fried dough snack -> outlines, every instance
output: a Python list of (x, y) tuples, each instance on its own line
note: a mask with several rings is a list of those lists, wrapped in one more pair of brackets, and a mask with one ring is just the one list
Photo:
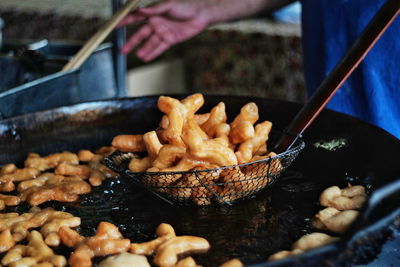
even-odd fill
[(81, 194), (86, 194), (91, 192), (91, 186), (86, 182), (78, 178), (73, 180), (69, 179), (64, 179), (59, 183), (47, 185), (39, 186), (33, 186), (24, 191), (20, 195), (21, 201), (27, 201), (28, 204), (32, 206), (36, 206), (41, 204), (45, 202), (53, 200), (63, 202), (72, 202), (77, 200)]
[(183, 266), (187, 267), (192, 266), (198, 266), (192, 258), (186, 258), (178, 262), (178, 255), (185, 253), (208, 250), (210, 246), (207, 240), (201, 237), (189, 236), (176, 236), (175, 232), (171, 225), (163, 223), (158, 226), (156, 233), (157, 238), (148, 242), (140, 243), (131, 243), (130, 252), (136, 254), (149, 256), (154, 254), (154, 263), (158, 266), (162, 267), (177, 266)]
[(359, 216), (359, 212), (355, 210), (350, 210), (340, 211), (334, 208), (326, 208), (318, 212), (314, 217), (312, 221), (312, 226), (319, 230), (328, 231), (337, 234), (343, 234), (355, 220)]
[(66, 266), (67, 262), (64, 256), (54, 254), (54, 252), (47, 246), (43, 240), (42, 235), (36, 231), (31, 231), (28, 236), (29, 245), (17, 245), (8, 251), (1, 261), (2, 265), (19, 266), (54, 266), (59, 267)]
[(157, 238), (153, 240), (147, 242), (141, 243), (132, 243), (130, 248), (130, 252), (135, 254), (148, 256), (152, 255), (161, 244), (172, 238), (176, 236), (175, 232), (172, 226), (168, 224), (164, 223), (163, 223), (158, 226), (158, 227), (156, 231)]
[(230, 260), (221, 265), (220, 267), (242, 267), (244, 266), (242, 262), (238, 259), (234, 259)]
[(272, 127), (272, 123), (268, 121), (266, 121), (258, 124), (255, 126), (255, 130), (254, 137), (240, 144), (236, 154), (239, 164), (245, 163), (250, 161), (256, 151), (267, 142), (268, 138), (270, 132)]
[(259, 118), (257, 105), (255, 103), (251, 102), (242, 107), (240, 112), (234, 120), (230, 125), (231, 127), (231, 131), (229, 136), (232, 143), (235, 144), (241, 143), (254, 137), (255, 133), (253, 125)]
[(30, 212), (19, 215), (18, 213), (9, 213), (1, 214), (0, 219), (0, 231), (4, 231), (9, 230), (14, 240), (18, 242), (22, 240), (27, 236), (29, 229), (42, 227), (40, 232), (44, 237), (47, 245), (56, 246), (59, 244), (59, 239), (57, 234), (58, 230), (61, 226), (75, 227), (80, 225), (81, 222), (79, 217), (75, 217), (71, 214), (66, 212), (56, 211), (51, 208), (47, 208), (42, 210), (39, 208), (32, 208)]
[[(205, 205), (211, 203), (211, 199), (216, 196), (217, 191), (223, 196), (230, 195), (230, 201), (246, 196), (266, 186), (270, 180), (266, 177), (268, 173), (273, 175), (281, 172), (283, 168), (280, 160), (276, 158), (270, 161), (269, 165), (264, 162), (260, 162), (261, 167), (256, 166), (234, 170), (244, 179), (250, 179), (251, 181), (234, 180), (232, 184), (220, 187), (215, 182), (229, 183), (232, 177), (224, 171), (219, 178), (208, 182), (208, 186), (195, 183), (188, 183), (188, 179), (182, 174), (164, 174), (170, 172), (181, 172), (205, 169), (212, 169), (262, 160), (277, 154), (268, 151), (266, 144), (272, 125), (268, 120), (253, 126), (259, 118), (258, 109), (256, 103), (248, 103), (241, 108), (240, 112), (229, 125), (227, 121), (227, 116), (224, 103), (221, 102), (211, 109), (210, 113), (195, 114), (205, 102), (202, 94), (194, 94), (180, 101), (172, 97), (162, 96), (158, 99), (157, 105), (160, 111), (164, 113), (158, 128), (154, 131), (149, 131), (142, 136), (136, 135), (135, 139), (143, 143), (147, 155), (132, 157), (128, 168), (133, 172), (161, 173), (156, 175), (146, 174), (142, 181), (148, 186), (159, 192), (167, 193), (180, 198), (190, 198), (200, 205)], [(114, 146), (122, 151), (135, 151), (128, 144), (123, 147)]]
[(217, 193), (219, 187), (215, 183), (219, 178), (221, 170), (208, 171), (205, 169), (212, 169), (216, 166), (199, 166), (195, 168), (194, 167), (195, 173), (188, 173), (181, 179), (177, 183), (170, 187), (168, 193), (173, 196), (180, 198), (190, 199), (198, 205), (207, 205), (211, 203), (211, 199), (213, 196), (212, 192)]
[(27, 159), (26, 159), (24, 164), (26, 168), (34, 168), (41, 171), (45, 171), (56, 167), (61, 163), (66, 163), (74, 165), (76, 165), (79, 163), (79, 159), (77, 155), (73, 153), (69, 152), (66, 151), (66, 152), (51, 154), (45, 157), (40, 157), (40, 155), (33, 153), (29, 154)]
[[(132, 253), (123, 253), (121, 254), (107, 257), (106, 259), (101, 262), (100, 261), (99, 267), (120, 267), (124, 266), (145, 267), (150, 267), (150, 265), (146, 257), (145, 256), (130, 254)], [(187, 266), (185, 267), (189, 267), (191, 266)]]
[(3, 253), (15, 246), (15, 241), (11, 234), (10, 229), (6, 229), (0, 233), (0, 253)]
[(4, 209), (6, 205), (7, 206), (14, 206), (18, 205), (21, 201), (20, 197), (16, 196), (0, 194), (0, 210)]
[(18, 169), (14, 169), (14, 171), (5, 173), (0, 176), (0, 183), (3, 184), (9, 182), (18, 182), (30, 179), (37, 177), (40, 173), (41, 172), (37, 169), (32, 167), (25, 167), (27, 168)]
[(317, 233), (313, 233), (306, 235), (303, 236), (292, 245), (292, 251), (283, 250), (272, 255), (267, 259), (270, 260), (277, 260), (285, 258), (293, 255), (300, 254), (308, 250), (310, 250), (317, 247), (322, 246), (335, 241), (339, 239), (338, 238), (329, 236), (329, 235), (323, 233), (319, 233), (315, 232)]
[(159, 140), (156, 132), (154, 131), (150, 131), (143, 135), (143, 140), (145, 144), (146, 149), (150, 158), (154, 159), (158, 156), (159, 152), (162, 147), (163, 146)]
[(112, 146), (118, 149), (123, 152), (139, 152), (147, 150), (143, 141), (143, 136), (141, 135), (118, 135), (120, 136), (115, 136), (112, 141)]
[(149, 157), (145, 157), (143, 158), (132, 158), (129, 164), (128, 168), (133, 172), (144, 172), (152, 167), (152, 159)]
[(170, 239), (164, 243), (159, 246), (156, 252), (154, 259), (154, 263), (159, 266), (162, 267), (174, 266), (178, 261), (178, 255), (180, 254), (199, 251), (205, 251), (209, 249), (210, 245), (206, 239), (200, 237), (190, 236), (178, 236)]
[(269, 164), (244, 166), (242, 169), (238, 167), (231, 168), (222, 170), (220, 177), (220, 181), (225, 185), (219, 188), (218, 193), (222, 200), (226, 202), (230, 202), (250, 195), (264, 188), (267, 184), (271, 182), (271, 177), (263, 177), (266, 172), (265, 168), (275, 168), (269, 166), (275, 164), (273, 159)]
[(227, 121), (227, 116), (225, 110), (225, 103), (221, 102), (211, 110), (209, 117), (201, 126), (202, 130), (209, 136), (211, 137), (215, 137), (216, 133), (216, 127), (218, 127), (218, 125), (223, 124)]
[(81, 267), (92, 266), (92, 258), (98, 256), (104, 256), (126, 252), (130, 246), (130, 239), (123, 239), (121, 234), (116, 226), (110, 223), (105, 222), (101, 222), (98, 227), (95, 235), (89, 238), (85, 238), (75, 231), (67, 227), (60, 227), (57, 234), (60, 236), (62, 243), (70, 247), (75, 248), (75, 250), (71, 255), (68, 262), (71, 267), (77, 266)]
[(364, 187), (360, 185), (355, 185), (357, 186), (352, 186), (342, 189), (336, 186), (329, 187), (322, 192), (319, 199), (322, 206), (334, 208), (338, 210), (353, 210), (361, 208), (367, 198), (367, 195)]
[(178, 262), (175, 266), (176, 267), (201, 267), (201, 266), (196, 264), (195, 260), (191, 257), (187, 257), (179, 261)]
[(200, 160), (206, 161), (220, 166), (231, 166), (237, 164), (237, 160), (233, 150), (225, 146), (219, 142), (214, 139), (212, 140), (206, 140), (202, 139), (200, 135), (196, 132), (192, 130), (188, 130), (182, 137), (191, 155)]
[(56, 168), (54, 172), (57, 175), (71, 176), (75, 176), (79, 177), (83, 179), (87, 179), (89, 177), (90, 173), (91, 172), (89, 167), (85, 165), (74, 165), (66, 163), (60, 163)]
[(8, 174), (13, 173), (16, 169), (17, 171), (17, 168), (15, 164), (10, 163), (5, 165), (1, 168), (0, 169), (0, 175)]
[(106, 153), (102, 155), (100, 154), (95, 154), (95, 156), (88, 162), (88, 166), (90, 170), (90, 174), (88, 179), (90, 184), (93, 186), (97, 186), (101, 185), (103, 181), (107, 178), (114, 178), (118, 176), (117, 174), (105, 166), (105, 165), (101, 164), (101, 160), (108, 154), (108, 151), (103, 151)]

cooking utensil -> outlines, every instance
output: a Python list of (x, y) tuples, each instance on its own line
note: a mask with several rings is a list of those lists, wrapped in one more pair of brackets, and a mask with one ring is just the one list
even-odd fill
[(98, 30), (85, 44), (79, 51), (71, 60), (68, 64), (67, 63), (61, 71), (68, 71), (74, 69), (79, 68), (83, 63), (91, 54), (116, 26), (132, 9), (136, 8), (140, 1), (141, 0), (130, 0), (118, 11)]
[[(368, 214), (368, 221), (349, 236), (343, 237), (341, 242), (332, 244), (278, 262), (265, 262), (268, 255), (290, 247), (294, 241), (302, 235), (310, 232), (309, 220), (320, 208), (316, 203), (321, 191), (331, 185), (346, 186), (347, 182), (371, 185), (375, 192), (386, 194), (387, 190), (380, 190), (388, 187), (399, 189), (391, 184), (399, 177), (400, 167), (398, 163), (399, 140), (381, 129), (346, 115), (329, 110), (323, 110), (317, 121), (309, 127), (304, 136), (307, 146), (290, 168), (267, 194), (261, 194), (252, 201), (245, 201), (231, 207), (212, 205), (199, 208), (191, 207), (174, 208), (135, 186), (130, 179), (123, 178), (106, 180), (103, 186), (98, 187), (75, 203), (63, 203), (51, 202), (41, 205), (68, 211), (82, 218), (81, 229), (84, 235), (92, 235), (99, 221), (109, 221), (119, 226), (124, 236), (135, 242), (147, 241), (154, 238), (154, 231), (159, 223), (164, 222), (172, 224), (179, 235), (186, 234), (206, 237), (212, 246), (208, 253), (194, 256), (198, 264), (209, 267), (218, 266), (230, 258), (238, 257), (247, 265), (260, 263), (256, 266), (350, 266), (356, 263), (365, 264), (375, 258), (393, 230), (393, 216), (400, 215), (398, 191), (392, 192), (387, 202), (381, 194), (382, 203), (371, 198), (376, 209)], [(14, 161), (23, 167), (23, 161), (31, 151), (43, 155), (67, 150), (76, 152), (81, 149), (93, 149), (110, 144), (113, 136), (125, 133), (135, 134), (149, 131), (156, 127), (162, 115), (156, 108), (157, 96), (89, 102), (24, 115), (0, 121), (0, 166)], [(228, 118), (233, 118), (245, 103), (254, 102), (263, 110), (269, 111), (260, 114), (260, 120), (271, 119), (276, 129), (283, 129), (300, 109), (301, 105), (284, 101), (264, 99), (253, 97), (215, 96), (205, 96), (205, 104), (202, 113), (210, 109), (221, 101), (229, 102)], [(313, 145), (338, 139), (345, 140), (346, 145), (334, 151)], [(21, 212), (29, 209), (25, 204), (2, 212), (16, 211)], [(68, 257), (71, 250), (61, 252)], [(384, 264), (390, 265), (388, 256)], [(392, 262), (395, 267), (399, 262)], [(392, 259), (397, 258), (395, 253)]]
[[(132, 181), (145, 188), (167, 202), (172, 205), (185, 205), (189, 204), (206, 205), (210, 204), (212, 200), (218, 203), (231, 205), (234, 201), (247, 199), (275, 183), (278, 178), (291, 164), (294, 161), (305, 145), (301, 139), (297, 139), (297, 143), (290, 149), (277, 155), (260, 160), (233, 166), (202, 170), (163, 172), (147, 172), (141, 173), (129, 171), (128, 165), (131, 159), (138, 156), (132, 153), (115, 152), (104, 159), (107, 166), (116, 172), (131, 178)], [(232, 176), (231, 181), (225, 182), (214, 182), (219, 178), (221, 173)], [(269, 148), (273, 145), (274, 138), (269, 138)]]
[(357, 67), (377, 41), (393, 21), (400, 12), (400, 0), (388, 0), (379, 10), (353, 45), (343, 58), (325, 79), (317, 90), (296, 116), (288, 127), (286, 131), (295, 135), (284, 135), (277, 144), (275, 151), (284, 151), (292, 146), (295, 139), (303, 133), (320, 113), (335, 93)]

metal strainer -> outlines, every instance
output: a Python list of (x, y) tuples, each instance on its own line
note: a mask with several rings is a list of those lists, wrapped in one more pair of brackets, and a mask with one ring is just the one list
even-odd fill
[[(162, 199), (173, 205), (186, 205), (190, 204), (203, 205), (210, 205), (212, 202), (229, 205), (235, 201), (246, 199), (254, 195), (264, 189), (272, 185), (286, 168), (290, 166), (301, 150), (304, 148), (305, 144), (301, 138), (297, 138), (292, 148), (282, 153), (256, 161), (243, 164), (212, 169), (186, 171), (172, 172), (133, 172), (128, 169), (129, 162), (132, 158), (139, 157), (136, 154), (117, 151), (113, 153), (104, 159), (106, 165), (113, 170), (124, 176), (130, 177), (132, 181), (144, 187)], [(268, 147), (272, 147), (270, 143)]]

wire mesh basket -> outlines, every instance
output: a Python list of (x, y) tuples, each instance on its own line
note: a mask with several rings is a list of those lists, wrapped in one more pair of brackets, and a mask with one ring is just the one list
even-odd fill
[(269, 187), (274, 183), (284, 170), (288, 168), (305, 146), (304, 142), (301, 138), (297, 138), (292, 148), (282, 153), (256, 161), (237, 165), (210, 169), (185, 171), (163, 172), (131, 172), (128, 167), (130, 159), (140, 157), (136, 154), (127, 152), (116, 151), (103, 160), (107, 166), (121, 175), (131, 178), (133, 182), (144, 187), (165, 201), (173, 205), (186, 205), (190, 204), (203, 205), (208, 205), (214, 202), (229, 205), (236, 201), (246, 199), (254, 195), (264, 189)]

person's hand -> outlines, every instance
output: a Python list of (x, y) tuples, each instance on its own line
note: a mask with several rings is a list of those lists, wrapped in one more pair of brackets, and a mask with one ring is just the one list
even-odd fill
[(168, 0), (147, 8), (140, 8), (136, 11), (126, 16), (118, 25), (120, 27), (139, 21), (146, 20), (145, 24), (128, 39), (122, 49), (122, 53), (128, 53), (133, 49), (141, 44), (136, 53), (137, 57), (146, 62), (152, 60), (167, 50), (173, 45), (188, 39), (196, 35), (205, 29), (209, 23), (206, 13), (201, 11), (204, 5), (204, 1), (194, 0)]

